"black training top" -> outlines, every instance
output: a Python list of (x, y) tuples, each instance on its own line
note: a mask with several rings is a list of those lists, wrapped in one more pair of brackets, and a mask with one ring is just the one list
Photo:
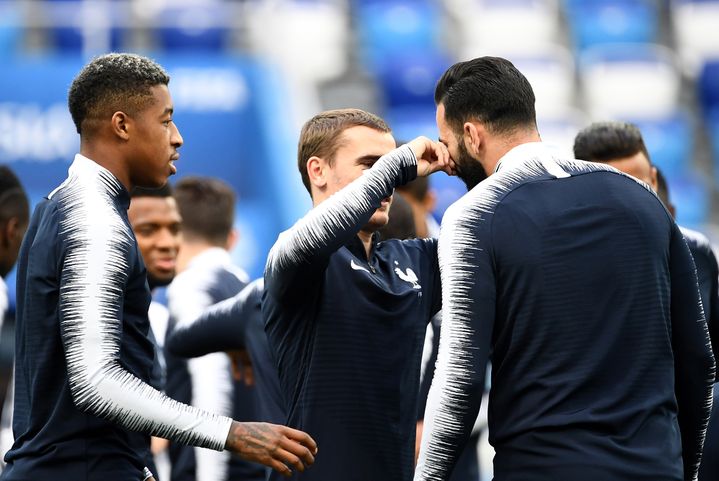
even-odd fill
[(691, 257), (681, 232), (656, 196), (645, 186), (609, 166), (560, 158), (540, 142), (515, 147), (500, 160), (496, 172), (453, 205), (445, 215), (438, 246), (443, 286), (443, 319), (438, 363), (425, 417), (425, 434), (416, 479), (445, 479), (471, 429), (479, 409), (487, 360), (491, 355), (492, 373), (489, 407), (489, 436), (495, 449), (494, 476), (497, 481), (603, 480), (691, 480), (696, 472), (710, 408), (714, 366)]
[(317, 442), (320, 449), (315, 464), (298, 478), (305, 480), (403, 481), (411, 479), (414, 463), (414, 445), (420, 362), (426, 325), (439, 307), (440, 288), (436, 257), (436, 242), (432, 240), (389, 241), (374, 243), (368, 261), (363, 244), (356, 234), (395, 187), (416, 177), (416, 157), (407, 145), (381, 158), (358, 179), (313, 209), (293, 227), (282, 234), (270, 252), (265, 273), (265, 293), (262, 306), (269, 342), (277, 362), (280, 381), (287, 407), (287, 421), (290, 426), (308, 432)]
[(261, 312), (261, 300), (264, 288), (264, 279), (257, 279), (249, 284), (235, 296), (220, 302), (207, 309), (193, 322), (177, 326), (166, 341), (166, 349), (174, 355), (189, 358), (202, 356), (214, 352), (222, 352), (246, 349), (250, 357), (258, 401), (258, 417), (254, 420), (281, 424), (285, 422), (286, 416), (276, 366), (268, 344)]
[(70, 168), (68, 179), (38, 205), (31, 219), (18, 262), (14, 413), (13, 426), (15, 443), (5, 457), (7, 465), (0, 479), (15, 480), (142, 479), (144, 460), (148, 454), (150, 434), (220, 450), (223, 446), (232, 420), (184, 406), (168, 398), (147, 384), (153, 364), (154, 347), (148, 338), (150, 293), (146, 279), (146, 271), (127, 217), (129, 194), (112, 174), (91, 160), (78, 155)]
[(694, 260), (697, 272), (698, 283), (706, 320), (715, 358), (719, 360), (719, 267), (709, 239), (702, 233), (680, 226), (680, 228)]

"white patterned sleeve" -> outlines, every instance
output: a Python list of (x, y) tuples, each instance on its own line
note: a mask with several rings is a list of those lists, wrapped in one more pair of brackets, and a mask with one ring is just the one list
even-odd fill
[(414, 480), (447, 480), (472, 431), (481, 404), (495, 311), (495, 280), (491, 252), (489, 223), (478, 211), (456, 204), (446, 212), (442, 225), (438, 249), (442, 286), (442, 323), (437, 362), (424, 416), (424, 428), (419, 459)]
[(133, 243), (131, 235), (110, 200), (94, 189), (79, 185), (76, 192), (71, 192), (65, 214), (60, 220), (60, 235), (63, 245), (60, 272), (59, 306), (61, 335), (64, 344), (69, 384), (74, 403), (81, 410), (114, 422), (129, 430), (139, 431), (173, 440), (177, 442), (219, 450), (223, 449), (232, 419), (219, 416), (174, 401), (136, 377), (122, 366), (119, 354), (123, 328), (121, 319), (125, 285), (128, 277), (128, 261)]
[(266, 288), (279, 297), (289, 293), (296, 280), (306, 281), (306, 274), (313, 269), (320, 270), (324, 268), (326, 259), (340, 247), (350, 240), (368, 221), (376, 209), (380, 207), (382, 199), (392, 195), (394, 188), (413, 180), (417, 173), (417, 160), (413, 151), (407, 144), (383, 156), (357, 179), (311, 210), (291, 228), (281, 234), (269, 253), (265, 272)]

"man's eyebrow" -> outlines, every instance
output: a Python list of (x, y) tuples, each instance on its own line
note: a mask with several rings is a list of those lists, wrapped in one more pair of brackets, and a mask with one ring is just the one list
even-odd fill
[(377, 161), (381, 156), (377, 155), (365, 155), (356, 159), (356, 163), (358, 164), (373, 163)]
[(174, 112), (174, 108), (172, 107), (166, 107), (162, 114), (162, 116), (169, 114), (173, 114)]

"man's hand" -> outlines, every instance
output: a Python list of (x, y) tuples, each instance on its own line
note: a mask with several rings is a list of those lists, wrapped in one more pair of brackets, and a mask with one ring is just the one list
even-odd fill
[(151, 454), (156, 455), (169, 448), (170, 442), (166, 439), (153, 436), (151, 438)]
[(292, 469), (302, 472), (308, 467), (314, 463), (314, 457), (317, 453), (317, 446), (315, 442), (308, 434), (288, 427), (266, 423), (242, 423), (233, 421), (226, 443), (225, 448), (246, 460), (259, 463), (272, 468), (287, 477), (292, 476)]
[(417, 159), (417, 173), (418, 177), (426, 176), (437, 171), (443, 171), (450, 175), (455, 175), (455, 167), (453, 162), (445, 145), (439, 142), (436, 142), (424, 136), (420, 136), (407, 143), (412, 149)]

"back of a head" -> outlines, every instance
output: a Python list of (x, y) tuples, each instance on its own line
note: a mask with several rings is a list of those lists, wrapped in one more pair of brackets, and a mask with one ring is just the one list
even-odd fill
[(636, 125), (625, 122), (612, 121), (610, 122), (597, 122), (592, 124), (579, 132), (574, 140), (574, 154), (575, 158), (588, 161), (605, 163), (614, 160), (629, 157), (641, 152), (649, 159), (649, 155), (639, 129)]
[(174, 195), (182, 220), (182, 229), (184, 238), (188, 241), (204, 241), (216, 246), (224, 247), (232, 230), (234, 221), (235, 193), (229, 185), (219, 179), (206, 177), (184, 177), (174, 185)]
[(392, 201), (388, 223), (384, 227), (379, 230), (381, 240), (396, 239), (402, 240), (416, 238), (416, 231), (414, 219), (414, 215), (411, 205), (400, 195), (394, 195)]
[(156, 198), (165, 198), (173, 196), (173, 191), (171, 185), (167, 183), (161, 187), (157, 188), (134, 187), (131, 193), (131, 198), (149, 197)]
[(676, 207), (671, 203), (668, 185), (666, 179), (662, 173), (660, 169), (656, 168), (657, 190), (657, 195), (666, 208), (673, 218), (676, 216)]
[(435, 91), (435, 103), (444, 105), (446, 120), (455, 133), (461, 132), (463, 123), (472, 120), (476, 120), (484, 124), (487, 130), (495, 134), (509, 134), (520, 128), (536, 129), (535, 97), (531, 85), (523, 74), (508, 60), (497, 57), (482, 57), (455, 64), (447, 70), (438, 82)]
[(10, 218), (17, 218), (20, 225), (27, 225), (29, 218), (29, 203), (27, 195), (18, 178), (12, 170), (7, 165), (0, 165), (0, 225), (4, 225)]
[(416, 178), (408, 183), (401, 186), (397, 187), (397, 191), (409, 196), (413, 199), (420, 202), (424, 201), (428, 194), (429, 190), (429, 176), (422, 176)]
[(321, 112), (310, 119), (302, 127), (298, 144), (298, 167), (305, 187), (311, 195), (311, 188), (307, 168), (307, 161), (314, 156), (326, 159), (331, 166), (334, 156), (340, 146), (342, 133), (348, 128), (362, 126), (374, 129), (381, 132), (392, 132), (384, 120), (374, 114), (358, 109), (338, 109)]
[(29, 223), (29, 203), (28, 198), (19, 180), (9, 167), (0, 164), (0, 277), (5, 277), (12, 268), (16, 261), (21, 246), (22, 240)]
[(160, 85), (168, 85), (170, 78), (166, 71), (156, 63), (148, 58), (133, 54), (121, 53), (112, 53), (97, 57), (87, 64), (73, 81), (69, 91), (68, 100), (69, 109), (78, 133), (84, 136), (90, 135), (102, 119), (109, 119), (114, 112), (121, 111), (132, 115), (143, 110), (152, 98), (151, 88)]

